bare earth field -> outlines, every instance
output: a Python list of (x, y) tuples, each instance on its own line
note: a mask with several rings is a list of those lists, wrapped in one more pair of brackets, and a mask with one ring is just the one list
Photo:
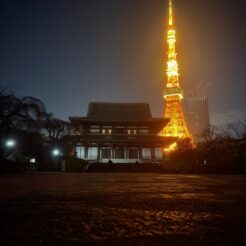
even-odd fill
[(177, 175), (123, 173), (119, 174), (86, 174), (52, 173), (27, 173), (29, 174), (8, 175), (0, 176), (0, 245), (95, 245), (246, 245), (246, 176), (221, 176)]

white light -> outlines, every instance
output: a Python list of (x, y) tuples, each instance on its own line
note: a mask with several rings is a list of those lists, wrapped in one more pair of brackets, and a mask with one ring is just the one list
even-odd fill
[(35, 158), (31, 158), (30, 161), (30, 163), (36, 163), (36, 159)]
[(52, 152), (53, 155), (56, 156), (60, 155), (60, 151), (58, 149), (54, 149)]
[(15, 140), (9, 139), (11, 140), (7, 140), (5, 144), (7, 146), (5, 147), (11, 148), (15, 146), (16, 144)]

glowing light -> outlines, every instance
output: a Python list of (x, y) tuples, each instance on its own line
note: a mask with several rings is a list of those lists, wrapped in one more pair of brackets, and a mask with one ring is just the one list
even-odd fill
[(59, 149), (54, 149), (52, 152), (53, 156), (59, 156), (61, 154)]
[(32, 163), (36, 163), (36, 159), (35, 158), (31, 158), (29, 162)]
[(177, 148), (177, 143), (176, 142), (172, 144), (168, 147), (164, 149), (164, 152), (169, 153), (175, 151)]
[(173, 1), (169, 0), (169, 26), (172, 26), (173, 24), (172, 8), (172, 2)]
[[(169, 118), (170, 120), (168, 124), (159, 134), (161, 136), (176, 137), (180, 139), (184, 139), (188, 138), (192, 140), (192, 137), (188, 130), (185, 120), (181, 102), (183, 98), (183, 91), (180, 86), (179, 79), (179, 68), (177, 60), (176, 45), (176, 34), (173, 23), (173, 17), (172, 0), (169, 0), (169, 26), (167, 34), (168, 52), (168, 57), (166, 73), (167, 75), (167, 80), (166, 87), (163, 95), (166, 101), (166, 105), (165, 109), (164, 118)], [(166, 151), (172, 150), (177, 147), (177, 142), (167, 148)]]
[(5, 146), (9, 148), (11, 148), (15, 147), (16, 143), (15, 140), (11, 139), (10, 139), (6, 141)]
[(164, 95), (164, 98), (167, 99), (169, 97), (173, 98), (173, 96), (177, 96), (181, 99), (183, 99), (183, 95), (182, 94), (174, 93), (175, 94)]

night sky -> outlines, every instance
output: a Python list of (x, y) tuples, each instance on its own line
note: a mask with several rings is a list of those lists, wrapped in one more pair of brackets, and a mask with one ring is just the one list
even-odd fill
[[(89, 101), (139, 102), (146, 101), (150, 103), (153, 116), (162, 117), (164, 100), (162, 95), (165, 79), (166, 43), (165, 39), (167, 27), (167, 0), (29, 0), (1, 0), (0, 7), (0, 84), (10, 87), (20, 95), (31, 95), (39, 98), (45, 102), (48, 111), (53, 112), (55, 116), (65, 119), (69, 116), (81, 116), (86, 114)], [(182, 87), (187, 91), (192, 91), (202, 80), (204, 85), (209, 85), (208, 90), (211, 124), (222, 124), (235, 119), (246, 119), (246, 68), (245, 64), (246, 52), (246, 13), (245, 0), (230, 1), (220, 0), (174, 0), (174, 7), (175, 23), (177, 34), (177, 47)]]

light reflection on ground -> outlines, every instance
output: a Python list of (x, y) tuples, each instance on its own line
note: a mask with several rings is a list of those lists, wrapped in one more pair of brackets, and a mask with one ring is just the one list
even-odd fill
[(18, 175), (0, 176), (0, 245), (11, 245), (28, 243), (34, 245), (152, 245), (244, 245), (246, 238), (246, 176), (209, 176), (187, 175), (137, 174), (84, 174), (35, 173)]

